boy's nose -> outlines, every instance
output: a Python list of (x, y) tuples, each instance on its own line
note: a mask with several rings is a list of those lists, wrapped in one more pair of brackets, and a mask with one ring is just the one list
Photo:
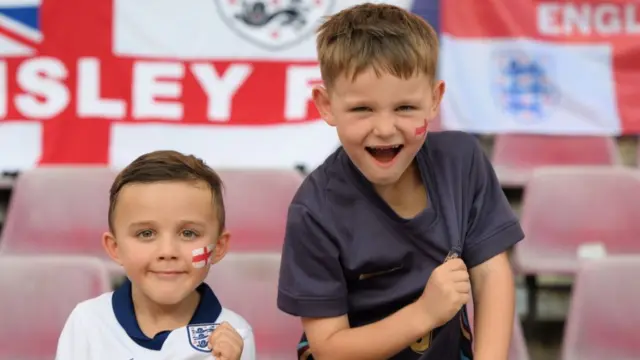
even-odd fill
[(167, 236), (157, 240), (158, 245), (157, 254), (158, 259), (174, 259), (178, 258), (179, 254), (179, 250), (178, 241), (168, 236)]
[(380, 116), (375, 120), (374, 125), (374, 135), (375, 135), (381, 138), (387, 138), (393, 136), (397, 132), (396, 126), (396, 122), (393, 117), (385, 116)]

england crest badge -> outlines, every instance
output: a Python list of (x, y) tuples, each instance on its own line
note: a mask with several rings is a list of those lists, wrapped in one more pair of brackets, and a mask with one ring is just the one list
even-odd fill
[(333, 11), (335, 0), (282, 0), (278, 1), (258, 0), (214, 0), (219, 14), (226, 25), (246, 40), (269, 50), (277, 50), (295, 45), (314, 33), (324, 16), (330, 15)]
[(188, 325), (186, 328), (189, 341), (192, 347), (197, 350), (203, 352), (212, 352), (208, 347), (209, 338), (218, 324), (197, 324), (195, 325)]
[(537, 53), (523, 49), (506, 49), (494, 53), (492, 62), (493, 94), (499, 108), (513, 120), (530, 124), (539, 123), (551, 118), (551, 114), (557, 110), (561, 95), (554, 79), (557, 79), (553, 58), (543, 53)]

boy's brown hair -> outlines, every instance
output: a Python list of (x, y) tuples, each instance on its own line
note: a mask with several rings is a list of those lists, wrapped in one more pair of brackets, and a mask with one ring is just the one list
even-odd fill
[(435, 79), (438, 56), (438, 36), (432, 27), (419, 16), (393, 5), (365, 3), (345, 9), (331, 16), (318, 28), (316, 45), (322, 77), (325, 87), (329, 89), (338, 77), (344, 75), (352, 80), (363, 71), (371, 67), (379, 77), (383, 72), (405, 79), (422, 72), (431, 78)]
[(152, 183), (166, 181), (203, 181), (208, 185), (212, 193), (220, 233), (225, 229), (225, 208), (222, 194), (223, 190), (223, 184), (219, 175), (202, 160), (192, 155), (185, 155), (176, 151), (155, 151), (141, 156), (136, 159), (119, 173), (112, 185), (110, 191), (110, 202), (108, 216), (109, 231), (114, 232), (113, 215), (120, 191), (125, 185), (135, 183)]

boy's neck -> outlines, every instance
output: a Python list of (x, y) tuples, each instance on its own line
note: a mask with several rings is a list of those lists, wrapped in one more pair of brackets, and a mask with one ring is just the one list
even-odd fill
[(132, 298), (136, 319), (141, 331), (150, 338), (163, 331), (172, 330), (188, 325), (194, 314), (198, 306), (200, 299), (200, 295), (197, 291), (193, 291), (189, 296), (179, 303), (174, 305), (162, 305), (154, 302), (133, 287), (132, 290)]
[(420, 174), (416, 161), (414, 161), (394, 184), (386, 185), (382, 186), (374, 184), (374, 188), (378, 194), (400, 217), (408, 219), (415, 217), (427, 207), (427, 193)]

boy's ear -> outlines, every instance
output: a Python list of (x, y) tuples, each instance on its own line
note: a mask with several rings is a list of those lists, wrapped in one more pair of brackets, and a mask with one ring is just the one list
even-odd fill
[(222, 260), (228, 251), (229, 247), (230, 233), (227, 231), (223, 231), (223, 233), (217, 238), (214, 250), (214, 255), (210, 264), (214, 264)]
[(433, 119), (436, 118), (439, 112), (440, 106), (443, 96), (445, 92), (445, 84), (443, 80), (439, 80), (435, 82), (432, 93), (432, 105), (429, 111), (429, 119)]
[(335, 122), (331, 110), (331, 106), (329, 94), (326, 88), (322, 85), (318, 85), (313, 87), (312, 93), (312, 97), (314, 101), (316, 107), (320, 115), (329, 126), (335, 126)]
[(118, 255), (117, 249), (118, 245), (115, 236), (110, 232), (105, 232), (102, 237), (102, 244), (105, 251), (111, 259), (120, 265), (122, 265)]

